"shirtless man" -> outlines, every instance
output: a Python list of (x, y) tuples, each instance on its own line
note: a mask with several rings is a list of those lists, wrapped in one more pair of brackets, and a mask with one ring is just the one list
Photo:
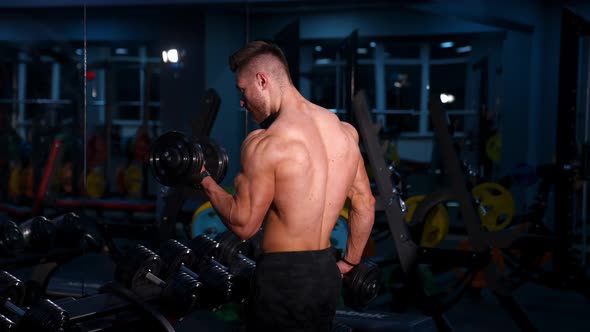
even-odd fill
[[(259, 257), (250, 300), (247, 327), (256, 331), (313, 330), (328, 331), (331, 327), (341, 287), (341, 276), (351, 270), (359, 262), (373, 225), (375, 200), (372, 194), (359, 147), (358, 133), (350, 124), (340, 121), (335, 114), (306, 100), (294, 86), (289, 75), (288, 64), (281, 50), (275, 45), (255, 40), (230, 56), (230, 69), (236, 73), (237, 86), (241, 93), (241, 106), (246, 108), (257, 122), (266, 128), (251, 132), (243, 143), (241, 151), (241, 170), (235, 180), (235, 195), (230, 195), (211, 178), (203, 167), (200, 178), (202, 187), (225, 225), (242, 239), (248, 239), (258, 232), (264, 222), (262, 245), (263, 254)], [(344, 259), (337, 262), (329, 239), (342, 207), (348, 197), (351, 204), (348, 223), (349, 233)]]

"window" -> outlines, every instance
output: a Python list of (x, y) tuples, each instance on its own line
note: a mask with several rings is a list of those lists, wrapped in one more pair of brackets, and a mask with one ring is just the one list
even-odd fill
[(467, 67), (466, 63), (453, 63), (447, 64), (430, 65), (430, 96), (440, 98), (441, 94), (450, 95), (452, 99), (444, 99), (443, 102), (447, 101), (445, 104), (445, 108), (449, 110), (465, 110), (465, 92)]
[(375, 89), (375, 73), (374, 64), (359, 64), (357, 68), (357, 90), (362, 89), (365, 91), (368, 105), (371, 109), (375, 108), (375, 102), (376, 98)]
[(8, 99), (12, 98), (13, 90), (13, 64), (4, 62), (5, 63), (0, 63), (0, 99)]
[[(447, 97), (445, 106), (452, 121), (456, 123), (457, 131), (464, 131), (466, 118), (473, 115), (466, 108), (466, 100), (467, 58), (470, 51), (469, 41), (455, 38), (451, 47), (438, 39), (421, 38), (416, 41), (384, 38), (374, 39), (364, 37), (359, 38), (357, 52), (357, 77), (356, 88), (366, 91), (367, 101), (377, 121), (384, 123), (388, 130), (414, 135), (431, 135), (431, 129), (428, 119), (428, 99), (432, 97), (439, 98), (443, 94)], [(342, 55), (338, 55), (340, 41), (316, 41), (310, 42), (312, 65), (311, 73), (307, 74), (310, 79), (310, 91), (311, 101), (330, 109), (341, 108), (341, 100), (345, 87), (344, 74), (347, 69)]]
[(399, 110), (420, 110), (421, 78), (421, 65), (385, 65), (385, 72), (386, 104), (386, 109)]
[(311, 101), (321, 106), (329, 109), (333, 109), (337, 108), (337, 102), (336, 91), (337, 87), (336, 66), (332, 65), (333, 66), (318, 66), (314, 68), (311, 79), (312, 84), (311, 89)]
[(134, 67), (121, 68), (114, 73), (117, 82), (122, 82), (122, 84), (116, 84), (116, 99), (118, 102), (123, 101), (140, 101), (140, 73), (139, 75), (140, 68)]

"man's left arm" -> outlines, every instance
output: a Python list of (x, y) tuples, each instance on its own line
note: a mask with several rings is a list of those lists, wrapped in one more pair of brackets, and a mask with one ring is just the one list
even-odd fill
[(268, 138), (262, 138), (255, 136), (246, 139), (242, 148), (241, 164), (242, 169), (235, 179), (235, 194), (229, 194), (210, 177), (206, 177), (201, 184), (212, 205), (226, 226), (242, 239), (248, 239), (258, 231), (271, 204), (274, 196), (274, 163), (271, 157), (273, 153), (268, 153)]

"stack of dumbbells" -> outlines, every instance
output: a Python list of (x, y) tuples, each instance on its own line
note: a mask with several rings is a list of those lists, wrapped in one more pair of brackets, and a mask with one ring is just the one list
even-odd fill
[[(93, 331), (111, 331), (116, 320), (119, 325), (126, 320), (125, 330), (135, 330), (131, 326), (139, 326), (146, 312), (159, 321), (162, 330), (173, 331), (169, 321), (180, 319), (196, 310), (215, 310), (226, 304), (245, 301), (248, 297), (250, 282), (256, 267), (253, 257), (252, 244), (241, 240), (231, 232), (224, 232), (213, 239), (205, 235), (198, 236), (185, 245), (175, 240), (167, 240), (155, 252), (142, 245), (137, 245), (120, 258), (116, 265), (114, 282), (106, 285), (97, 294), (78, 299), (66, 298), (56, 300), (40, 299), (29, 307), (23, 307), (23, 283), (7, 272), (0, 271), (0, 331), (82, 331), (91, 326)], [(343, 278), (343, 296), (347, 307), (359, 309), (364, 307), (377, 295), (378, 269), (371, 262), (364, 262)], [(117, 316), (117, 319), (104, 319), (108, 316)]]
[[(173, 239), (166, 241), (155, 252), (141, 245), (137, 245), (123, 256), (116, 269), (115, 280), (137, 294), (142, 294), (142, 298), (157, 297), (163, 312), (167, 315), (179, 317), (195, 310), (216, 310), (225, 304), (246, 301), (248, 297), (251, 279), (256, 267), (253, 255), (253, 245), (247, 241), (242, 241), (234, 234), (228, 231), (220, 234), (214, 238), (200, 234), (185, 245)], [(364, 261), (344, 276), (342, 294), (346, 306), (353, 309), (364, 309), (377, 295), (380, 276), (378, 266), (370, 261)]]
[(86, 232), (84, 224), (80, 216), (72, 212), (61, 215), (53, 219), (49, 219), (43, 216), (37, 216), (18, 224), (13, 221), (8, 219), (0, 218), (0, 267), (13, 266), (30, 263), (26, 260), (34, 261), (39, 256), (45, 256), (44, 261), (53, 254), (62, 254), (66, 251), (78, 250), (97, 249), (98, 245), (96, 241), (91, 235)]

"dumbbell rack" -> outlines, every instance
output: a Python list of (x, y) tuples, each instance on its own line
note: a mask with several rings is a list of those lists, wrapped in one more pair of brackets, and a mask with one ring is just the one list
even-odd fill
[[(68, 313), (70, 318), (70, 322), (85, 330), (94, 331), (112, 330), (114, 326), (127, 325), (123, 327), (133, 326), (135, 331), (142, 323), (147, 327), (156, 320), (162, 324), (162, 328), (169, 326), (166, 331), (174, 331), (169, 322), (151, 305), (159, 299), (156, 295), (143, 296), (127, 293), (124, 295), (120, 293), (121, 289), (113, 290), (114, 284), (108, 284), (102, 287), (106, 292), (81, 298), (68, 297), (53, 301)], [(145, 319), (145, 315), (153, 317), (153, 319)]]

